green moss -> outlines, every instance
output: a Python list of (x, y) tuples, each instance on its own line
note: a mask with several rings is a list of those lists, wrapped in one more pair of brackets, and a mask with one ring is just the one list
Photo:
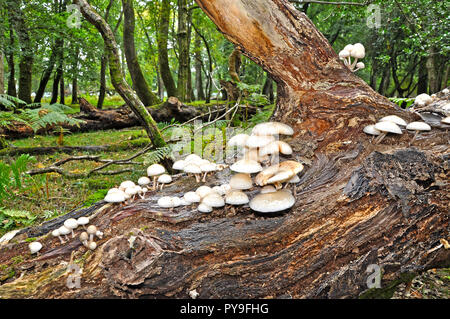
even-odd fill
[(30, 238), (26, 238), (25, 241), (28, 242), (32, 242), (36, 241), (36, 237), (28, 237)]
[(412, 281), (417, 274), (415, 273), (404, 273), (397, 279), (389, 283), (386, 287), (378, 288), (372, 288), (366, 291), (359, 296), (359, 299), (388, 299), (392, 298), (397, 286), (402, 283), (407, 283)]

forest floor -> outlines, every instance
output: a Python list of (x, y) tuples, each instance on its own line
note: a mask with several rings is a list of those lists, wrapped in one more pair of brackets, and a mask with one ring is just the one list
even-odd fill
[(441, 269), (431, 269), (417, 276), (411, 281), (408, 283), (401, 283), (396, 288), (391, 299), (450, 299), (450, 268), (443, 268)]

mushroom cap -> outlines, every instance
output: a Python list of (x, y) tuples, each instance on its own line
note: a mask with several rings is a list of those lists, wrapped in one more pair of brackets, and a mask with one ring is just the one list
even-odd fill
[(305, 168), (301, 163), (294, 161), (290, 160), (288, 161), (284, 161), (279, 164), (273, 165), (265, 169), (258, 174), (255, 178), (255, 183), (260, 186), (263, 186), (271, 183), (282, 182), (287, 181), (300, 172)]
[(170, 175), (166, 174), (161, 174), (163, 175), (160, 175), (157, 181), (159, 182), (157, 183), (162, 183), (164, 184), (173, 182), (172, 181), (172, 177)]
[(360, 69), (364, 69), (365, 68), (365, 64), (363, 62), (359, 62), (356, 64), (356, 68)]
[(136, 186), (134, 185), (136, 184), (132, 181), (128, 180), (129, 181), (125, 181), (120, 184), (119, 189), (119, 190), (123, 190), (122, 191), (130, 187)]
[(368, 125), (364, 127), (363, 132), (370, 135), (376, 135), (376, 136), (381, 134), (381, 132), (380, 131), (376, 129), (374, 124), (370, 124), (372, 125)]
[(271, 213), (285, 210), (292, 207), (295, 203), (295, 199), (291, 192), (286, 190), (280, 190), (278, 191), (261, 194), (261, 193), (257, 195), (250, 201), (249, 205), (252, 210), (263, 213)]
[(191, 163), (190, 163), (186, 165), (183, 170), (184, 172), (194, 174), (200, 174), (202, 172), (200, 167), (198, 165)]
[(261, 188), (260, 193), (263, 194), (267, 193), (276, 192), (276, 190), (274, 186), (270, 185), (266, 185)]
[(42, 244), (39, 242), (31, 242), (29, 245), (29, 247), (31, 254), (37, 253), (42, 248)]
[(355, 43), (357, 44), (354, 44), (352, 49), (351, 52), (351, 56), (356, 58), (361, 59), (365, 57), (365, 50), (364, 46), (360, 43)]
[[(116, 192), (108, 194), (107, 194), (104, 199), (106, 202), (111, 203), (117, 203), (122, 202), (126, 200), (128, 195), (125, 195), (125, 192), (120, 192), (122, 193)], [(129, 188), (125, 189), (128, 190), (128, 189)]]
[(212, 207), (207, 205), (203, 203), (199, 204), (199, 205), (197, 209), (199, 209), (197, 210), (203, 213), (208, 213), (213, 211), (213, 208)]
[(87, 227), (87, 233), (90, 234), (95, 234), (97, 231), (97, 227), (95, 225), (91, 225)]
[(175, 161), (172, 167), (173, 169), (178, 170), (183, 170), (184, 166), (188, 163), (184, 160), (177, 160), (179, 161)]
[(350, 44), (349, 44), (345, 46), (343, 50), (345, 50), (349, 52), (350, 53), (351, 53), (354, 47), (354, 45)]
[(108, 190), (107, 194), (114, 193), (122, 192), (124, 191), (118, 188), (112, 188)]
[(255, 160), (245, 159), (241, 159), (233, 164), (230, 168), (233, 171), (241, 173), (256, 173), (261, 171), (262, 169), (261, 165), (256, 161)]
[(350, 52), (347, 50), (344, 49), (340, 51), (339, 54), (339, 58), (342, 59), (348, 58), (350, 56)]
[(178, 197), (174, 197), (176, 196), (172, 197), (171, 198), (171, 199), (173, 203), (173, 207), (178, 207), (182, 205), (182, 199)]
[(80, 241), (87, 241), (89, 237), (88, 233), (86, 232), (82, 232), (79, 237)]
[(189, 155), (184, 159), (186, 163), (187, 162), (195, 162), (203, 159), (199, 156), (195, 154), (191, 154)]
[(448, 94), (450, 91), (448, 88), (446, 88), (442, 90), (443, 95), (444, 94)]
[(260, 149), (259, 154), (260, 156), (264, 156), (270, 154), (276, 154), (281, 153), (286, 155), (290, 155), (294, 152), (293, 151), (289, 144), (285, 142), (281, 141), (274, 141)]
[(79, 217), (77, 220), (77, 223), (80, 225), (87, 225), (89, 222), (90, 221), (88, 217), (82, 216), (83, 217)]
[(388, 115), (390, 116), (386, 116), (380, 119), (379, 122), (389, 121), (401, 126), (406, 126), (407, 124), (407, 122), (398, 116), (394, 115)]
[(416, 104), (421, 104), (426, 105), (432, 102), (432, 100), (431, 96), (425, 93), (424, 93), (417, 95), (414, 102)]
[(398, 134), (402, 134), (401, 128), (395, 123), (390, 121), (383, 121), (375, 124), (375, 129), (376, 129), (382, 132)]
[(450, 116), (448, 116), (444, 118), (440, 121), (445, 124), (450, 124)]
[(191, 203), (195, 203), (200, 202), (201, 198), (196, 192), (191, 191), (186, 193), (185, 193), (183, 197), (186, 202)]
[(424, 122), (417, 121), (415, 122), (410, 122), (406, 127), (407, 130), (424, 131), (429, 131), (431, 130), (431, 126)]
[(300, 179), (298, 175), (294, 175), (288, 182), (289, 183), (297, 183), (301, 180)]
[(223, 207), (225, 204), (225, 202), (222, 196), (214, 192), (209, 194), (203, 198), (202, 197), (201, 203), (204, 204), (205, 204), (211, 207)]
[(160, 198), (159, 197), (157, 204), (158, 202), (158, 206), (165, 208), (170, 208), (175, 207), (174, 202), (172, 198), (173, 197), (168, 196), (164, 196)]
[(251, 135), (247, 140), (245, 146), (249, 147), (250, 148), (259, 148), (264, 146), (272, 142), (273, 141), (275, 141), (275, 137), (272, 135)]
[(97, 245), (96, 243), (92, 241), (93, 242), (89, 242), (88, 245), (88, 247), (91, 251), (92, 250), (96, 249)]
[(62, 235), (66, 235), (72, 232), (71, 231), (69, 228), (68, 228), (64, 226), (62, 226), (58, 228), (59, 233)]
[(248, 203), (249, 202), (249, 198), (248, 197), (244, 192), (237, 190), (231, 190), (226, 194), (225, 199), (226, 204), (235, 205), (243, 205)]
[(130, 197), (138, 193), (138, 189), (134, 186), (132, 187), (128, 187), (130, 188), (125, 189), (125, 194), (129, 195)]
[(216, 164), (209, 162), (207, 163), (201, 164), (200, 167), (201, 171), (204, 172), (212, 172), (217, 170), (216, 165)]
[(227, 146), (231, 146), (244, 147), (246, 143), (249, 136), (248, 134), (238, 134), (229, 139)]
[(166, 170), (165, 170), (164, 166), (163, 166), (159, 164), (152, 164), (154, 165), (150, 165), (147, 169), (147, 175), (151, 177), (163, 174)]
[(78, 227), (78, 223), (76, 219), (72, 218), (70, 218), (66, 220), (65, 219), (64, 226), (70, 229), (74, 229)]
[(56, 230), (53, 230), (51, 234), (55, 237), (60, 236), (60, 234), (59, 229), (54, 229)]
[(253, 187), (253, 182), (249, 174), (247, 173), (238, 173), (234, 175), (230, 178), (229, 184), (231, 188), (231, 189), (240, 190), (245, 190), (249, 189)]
[(210, 187), (205, 185), (201, 185), (203, 186), (198, 187), (196, 191), (194, 192), (201, 198), (203, 198), (209, 194), (216, 192)]
[(138, 184), (142, 186), (143, 186), (147, 185), (151, 183), (151, 181), (147, 176), (143, 176), (138, 179)]
[(252, 135), (292, 135), (294, 134), (294, 130), (289, 125), (279, 122), (264, 122), (266, 123), (261, 123), (256, 125), (252, 130)]

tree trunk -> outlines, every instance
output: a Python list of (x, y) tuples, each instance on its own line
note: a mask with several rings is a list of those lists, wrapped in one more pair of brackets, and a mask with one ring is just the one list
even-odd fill
[(125, 79), (121, 69), (119, 53), (118, 47), (113, 32), (109, 26), (91, 7), (86, 0), (74, 0), (74, 4), (80, 5), (81, 12), (86, 19), (100, 32), (103, 38), (108, 58), (111, 80), (114, 87), (124, 100), (127, 105), (131, 108), (143, 126), (152, 142), (154, 147), (159, 147), (166, 146), (166, 144), (160, 133), (154, 120), (137, 95), (129, 86)]
[(122, 0), (122, 3), (124, 15), (124, 21), (123, 38), (124, 48), (128, 69), (130, 73), (133, 84), (133, 88), (144, 105), (149, 106), (157, 104), (159, 100), (156, 95), (152, 92), (147, 83), (140, 67), (136, 53), (134, 37), (135, 21), (135, 17), (133, 4), (133, 0)]
[(53, 104), (57, 102), (58, 97), (58, 93), (60, 85), (60, 82), (63, 76), (64, 51), (64, 42), (61, 38), (61, 41), (59, 42), (58, 51), (58, 65), (54, 75), (53, 83), (52, 88), (52, 94), (50, 104)]
[(78, 61), (79, 57), (78, 56), (80, 51), (80, 47), (79, 46), (75, 44), (74, 54), (72, 68), (72, 93), (71, 104), (78, 104)]
[(52, 47), (52, 51), (46, 68), (43, 73), (39, 84), (38, 90), (36, 91), (36, 95), (34, 99), (34, 103), (40, 103), (45, 92), (46, 87), (53, 71), (56, 60), (57, 55), (57, 51), (56, 49), (57, 45), (56, 45)]
[(418, 82), (417, 95), (424, 93), (428, 93), (428, 76), (426, 66), (426, 60), (424, 57), (419, 64), (418, 73)]
[[(102, 204), (71, 213), (76, 216), (90, 214), (91, 220), (106, 235), (97, 244), (97, 249), (88, 255), (77, 239), (61, 246), (57, 238), (46, 237), (40, 257), (24, 260), (18, 269), (28, 269), (20, 278), (0, 286), (0, 295), (4, 298), (97, 298), (106, 297), (139, 298), (188, 298), (188, 292), (195, 289), (201, 298), (349, 298), (365, 296), (377, 291), (367, 288), (369, 266), (379, 265), (382, 289), (404, 279), (406, 274), (417, 273), (436, 266), (450, 266), (450, 250), (439, 246), (441, 240), (449, 237), (448, 192), (447, 182), (450, 172), (448, 157), (448, 133), (436, 128), (414, 141), (414, 148), (409, 148), (412, 136), (408, 134), (386, 137), (383, 143), (375, 144), (362, 131), (363, 126), (389, 114), (397, 114), (410, 122), (416, 115), (402, 110), (374, 91), (343, 64), (322, 35), (305, 15), (284, 0), (195, 0), (230, 41), (239, 46), (242, 52), (262, 66), (278, 85), (277, 107), (272, 119), (289, 124), (294, 128), (294, 135), (286, 140), (294, 148), (293, 159), (304, 161), (306, 168), (297, 185), (296, 204), (287, 212), (270, 216), (256, 215), (248, 207), (216, 209), (210, 214), (199, 214), (195, 209), (177, 208), (172, 211), (159, 208), (155, 203), (160, 196), (178, 194), (199, 186), (183, 175), (163, 192), (123, 207)], [(11, 243), (0, 253), (0, 263), (8, 264), (13, 256), (26, 253), (28, 243), (23, 240), (26, 236), (40, 236), (62, 224), (63, 218), (50, 225), (27, 230), (19, 244)], [(66, 285), (67, 261), (75, 249), (74, 258), (83, 270), (80, 289), (68, 289)], [(218, 180), (210, 180), (211, 185), (226, 181), (218, 174)]]
[(16, 97), (17, 95), (16, 89), (15, 74), (14, 52), (14, 35), (13, 28), (11, 23), (9, 23), (9, 37), (10, 41), (9, 46), (9, 51), (7, 55), (8, 71), (9, 71), (8, 82), (7, 94)]
[(201, 43), (201, 39), (197, 32), (194, 38), (195, 38), (194, 42), (195, 48), (194, 52), (195, 64), (195, 84), (197, 96), (197, 100), (205, 100), (205, 94), (203, 86), (202, 68), (203, 62), (202, 64)]
[(0, 94), (4, 94), (5, 93), (4, 76), (4, 55), (3, 51), (0, 50)]
[(101, 56), (100, 79), (100, 83), (99, 94), (97, 104), (97, 108), (102, 110), (104, 101), (106, 94), (106, 75), (107, 63), (108, 59), (106, 55), (106, 53), (105, 53)]
[(28, 29), (21, 11), (20, 12), (21, 2), (23, 1), (12, 1), (8, 0), (6, 3), (10, 16), (10, 20), (14, 27), (18, 35), (21, 53), (19, 64), (19, 87), (18, 98), (24, 101), (28, 104), (32, 102), (31, 98), (32, 84), (32, 71), (34, 56), (34, 51)]
[(178, 28), (177, 32), (178, 40), (178, 48), (179, 52), (178, 57), (179, 62), (178, 75), (178, 81), (177, 85), (178, 95), (179, 99), (183, 101), (189, 101), (189, 89), (188, 85), (189, 81), (188, 79), (190, 74), (189, 71), (189, 49), (190, 45), (189, 30), (189, 24), (187, 4), (187, 0), (178, 0)]
[(434, 48), (432, 47), (431, 46), (428, 52), (428, 56), (426, 62), (427, 75), (428, 75), (429, 90), (430, 94), (431, 94), (435, 93), (439, 91), (439, 83), (437, 71), (436, 66), (436, 52)]
[(271, 104), (274, 103), (274, 95), (273, 86), (273, 82), (269, 75), (267, 73), (266, 78), (266, 79), (263, 86), (261, 94), (266, 95), (266, 96)]
[(64, 72), (63, 70), (61, 75), (60, 82), (60, 104), (65, 104), (65, 85), (64, 76)]
[(158, 48), (158, 59), (161, 76), (165, 86), (168, 97), (173, 96), (178, 96), (176, 87), (170, 68), (169, 64), (168, 51), (168, 34), (169, 28), (171, 7), (170, 4), (170, 0), (162, 0), (159, 21), (158, 36), (157, 40)]

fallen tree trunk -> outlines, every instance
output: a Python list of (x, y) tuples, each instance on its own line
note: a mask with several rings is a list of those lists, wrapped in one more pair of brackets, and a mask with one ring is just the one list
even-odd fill
[[(228, 39), (241, 47), (241, 51), (264, 67), (277, 83), (279, 95), (274, 119), (291, 124), (295, 131), (294, 136), (287, 140), (295, 150), (292, 158), (305, 162), (306, 168), (296, 188), (296, 202), (290, 211), (274, 216), (257, 215), (248, 207), (216, 209), (211, 214), (202, 214), (192, 207), (177, 208), (171, 211), (157, 207), (156, 202), (160, 196), (185, 193), (199, 186), (192, 177), (182, 176), (162, 192), (155, 192), (124, 207), (107, 205), (99, 209), (91, 221), (106, 234), (95, 251), (87, 251), (76, 238), (62, 247), (58, 240), (49, 236), (40, 238), (44, 245), (41, 256), (32, 259), (27, 250), (27, 243), (18, 238), (0, 249), (0, 261), (15, 269), (15, 275), (0, 286), (0, 298), (36, 298), (168, 297), (187, 298), (189, 291), (196, 289), (200, 298), (354, 298), (372, 292), (367, 285), (369, 266), (375, 264), (381, 268), (381, 288), (387, 288), (411, 275), (433, 267), (450, 265), (450, 251), (444, 243), (449, 238), (449, 198), (450, 156), (448, 146), (448, 130), (440, 128), (421, 134), (411, 145), (412, 135), (389, 136), (376, 146), (362, 131), (363, 126), (389, 114), (397, 114), (409, 121), (420, 117), (401, 110), (371, 89), (344, 66), (324, 38), (314, 27), (307, 17), (283, 0), (238, 1), (214, 0), (196, 0), (197, 4), (206, 12)], [(83, 269), (80, 288), (71, 290), (67, 285), (69, 256), (72, 252), (78, 266)], [(216, 185), (228, 180), (230, 173), (227, 169), (208, 185)], [(11, 258), (18, 255), (25, 256), (23, 262), (12, 266)], [(258, 191), (253, 189), (250, 198)]]
[[(116, 109), (104, 109), (100, 110), (94, 107), (84, 98), (80, 98), (80, 109), (81, 113), (74, 118), (86, 121), (78, 126), (66, 125), (61, 125), (71, 132), (84, 132), (100, 130), (130, 128), (128, 127), (140, 126), (140, 122), (133, 112), (128, 107), (124, 106)], [(226, 106), (222, 104), (211, 106), (189, 106), (182, 103), (175, 97), (170, 97), (167, 101), (155, 108), (148, 108), (148, 111), (156, 122), (170, 122), (174, 119), (181, 123), (189, 120), (194, 117), (199, 117), (199, 120), (206, 121), (218, 117), (226, 112)], [(15, 125), (8, 128), (1, 128), (0, 133), (5, 135), (8, 139), (29, 137), (35, 134), (31, 128), (21, 123), (15, 123)], [(247, 110), (247, 115), (255, 114), (257, 108), (249, 106)], [(37, 130), (38, 135), (45, 130)], [(46, 131), (50, 130), (47, 127)]]

